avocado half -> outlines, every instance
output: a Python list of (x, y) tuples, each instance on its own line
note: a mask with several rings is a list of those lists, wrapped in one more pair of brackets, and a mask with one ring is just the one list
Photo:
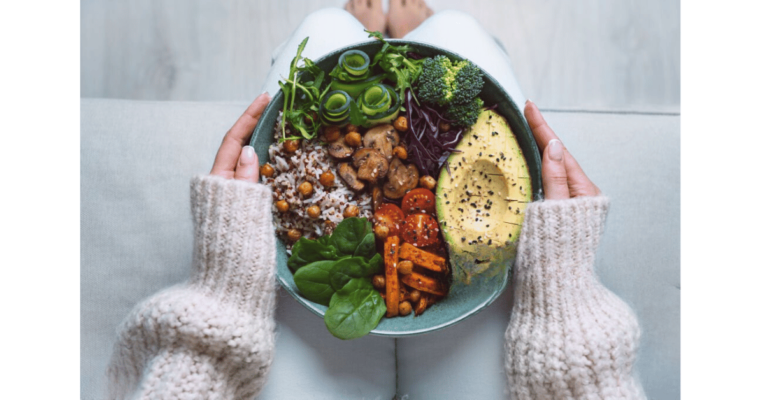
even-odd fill
[(436, 209), (454, 273), (455, 282), (469, 283), (477, 275), (491, 276), (511, 266), (516, 255), (516, 247), (524, 216), (525, 207), (532, 199), (531, 181), (525, 159), (516, 139), (505, 118), (491, 110), (482, 110), (476, 123), (465, 132), (455, 151), (449, 157), (439, 176), (436, 194)]

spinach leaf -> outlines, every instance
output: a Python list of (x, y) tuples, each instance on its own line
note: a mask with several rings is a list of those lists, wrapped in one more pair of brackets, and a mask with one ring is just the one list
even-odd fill
[(370, 232), (371, 233), (366, 234), (354, 252), (354, 257), (363, 257), (369, 259), (373, 257), (376, 253), (375, 237), (374, 233)]
[(294, 245), (291, 251), (291, 255), (288, 260), (287, 264), (290, 269), (295, 271), (304, 266), (313, 262), (323, 260), (335, 260), (339, 258), (338, 250), (335, 247), (324, 242), (321, 238), (315, 241), (305, 238), (300, 238)]
[(342, 254), (352, 256), (359, 245), (368, 233), (372, 233), (372, 226), (368, 219), (364, 218), (352, 217), (345, 219), (337, 225), (329, 240), (329, 244), (338, 250)]
[(368, 278), (351, 279), (341, 290), (333, 295), (324, 318), (328, 330), (337, 338), (347, 340), (361, 337), (367, 334), (376, 327), (386, 311), (385, 303), (381, 296), (373, 287)]
[(330, 235), (323, 235), (325, 236), (320, 236), (317, 240), (317, 242), (326, 246), (329, 245), (329, 241)]
[(351, 279), (357, 278), (368, 277), (379, 272), (380, 268), (376, 262), (372, 263), (368, 263), (363, 257), (351, 257), (339, 260), (330, 268), (330, 283), (334, 290), (339, 290), (345, 286)]
[(383, 269), (384, 266), (383, 259), (382, 255), (379, 253), (375, 253), (375, 254), (368, 262), (370, 266), (370, 274), (375, 274), (380, 273)]
[(294, 280), (299, 290), (304, 297), (314, 302), (325, 305), (329, 304), (335, 291), (330, 283), (330, 271), (336, 262), (331, 260), (324, 260), (311, 263), (299, 269), (294, 275)]

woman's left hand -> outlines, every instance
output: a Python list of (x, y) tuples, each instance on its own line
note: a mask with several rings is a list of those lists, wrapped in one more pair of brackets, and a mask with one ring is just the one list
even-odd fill
[(228, 179), (232, 178), (257, 183), (259, 178), (259, 160), (252, 146), (246, 145), (263, 112), (270, 100), (269, 94), (265, 92), (256, 98), (234, 125), (225, 135), (218, 151), (210, 174), (220, 176)]
[(524, 113), (533, 133), (534, 137), (543, 157), (542, 164), (542, 177), (545, 196), (547, 200), (564, 199), (587, 196), (597, 196), (602, 193), (599, 189), (586, 175), (578, 163), (565, 147), (554, 132), (545, 121), (538, 108), (534, 103), (528, 100), (524, 109)]

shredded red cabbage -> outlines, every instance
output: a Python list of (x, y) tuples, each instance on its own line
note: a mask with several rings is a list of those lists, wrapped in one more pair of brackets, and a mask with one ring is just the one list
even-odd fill
[(411, 91), (406, 90), (405, 98), (406, 117), (408, 121), (408, 129), (403, 138), (407, 146), (409, 160), (415, 163), (422, 175), (429, 175), (437, 178), (450, 153), (457, 151), (456, 146), (461, 139), (465, 129), (464, 127), (453, 127), (447, 132), (440, 132), (438, 125), (442, 122), (452, 123), (454, 122), (443, 117), (442, 112), (431, 105), (423, 104), (418, 105), (412, 96)]

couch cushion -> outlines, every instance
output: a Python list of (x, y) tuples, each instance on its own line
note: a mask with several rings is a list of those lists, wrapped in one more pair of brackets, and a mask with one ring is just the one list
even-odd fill
[[(208, 171), (223, 134), (245, 109), (244, 103), (190, 103), (84, 99), (81, 106), (81, 398), (104, 398), (105, 372), (118, 324), (138, 301), (189, 276), (192, 236), (189, 208), (189, 178), (194, 174)], [(680, 394), (680, 194), (679, 117), (670, 115), (546, 112), (546, 118), (595, 183), (613, 200), (597, 261), (597, 270), (603, 282), (637, 311), (643, 333), (637, 368), (649, 398), (678, 398)], [(343, 343), (328, 334), (321, 320), (281, 292), (278, 296), (278, 338), (274, 366), (262, 398), (350, 398), (391, 399), (396, 389), (414, 399), (439, 398), (506, 398), (503, 364), (503, 339), (511, 303), (509, 291), (489, 308), (459, 325), (420, 337), (395, 340), (373, 336)], [(398, 383), (394, 356), (398, 352)]]

